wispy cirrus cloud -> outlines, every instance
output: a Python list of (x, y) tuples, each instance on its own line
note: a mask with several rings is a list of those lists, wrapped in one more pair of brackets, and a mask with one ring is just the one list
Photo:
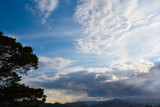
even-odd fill
[(159, 19), (160, 20), (159, 10), (160, 8), (157, 4), (159, 4), (160, 0), (154, 1), (148, 1), (141, 0), (143, 1), (135, 0), (111, 0), (113, 1), (107, 0), (90, 0), (86, 1), (84, 0), (80, 0), (80, 2), (76, 10), (75, 17), (76, 21), (82, 25), (82, 29), (84, 34), (85, 35), (80, 38), (76, 40), (78, 49), (85, 53), (94, 54), (104, 54), (124, 56), (126, 57), (131, 56), (142, 57), (147, 56), (147, 57), (155, 55), (160, 51), (158, 47), (160, 44), (158, 43), (159, 39), (158, 35), (160, 34), (159, 30), (156, 28), (160, 27)]
[(42, 24), (44, 24), (49, 16), (50, 16), (51, 12), (53, 12), (56, 8), (58, 5), (58, 0), (34, 0), (37, 4), (37, 8), (38, 8), (42, 17), (41, 22), (42, 20)]
[(34, 16), (37, 12), (41, 18), (41, 22), (42, 24), (46, 23), (46, 22), (48, 18), (54, 10), (58, 7), (58, 2), (60, 1), (56, 0), (34, 0), (32, 1), (36, 3), (35, 7), (32, 6), (28, 4), (27, 3), (25, 9), (26, 7), (26, 10), (30, 11)]

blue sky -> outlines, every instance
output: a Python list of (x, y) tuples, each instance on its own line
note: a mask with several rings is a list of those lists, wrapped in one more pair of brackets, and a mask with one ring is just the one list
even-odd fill
[(99, 101), (114, 98), (129, 98), (131, 97), (160, 98), (160, 78), (159, 80), (160, 73), (159, 69), (160, 51), (160, 7), (159, 8), (160, 0), (91, 0), (15, 0), (1, 0), (0, 7), (0, 11), (1, 15), (0, 20), (0, 29), (5, 35), (14, 37), (25, 46), (31, 46), (34, 50), (35, 54), (39, 57), (39, 69), (30, 71), (28, 76), (23, 76), (23, 83), (33, 87), (40, 87), (44, 88), (47, 95), (47, 102), (62, 102), (60, 103), (86, 100), (88, 101), (95, 100)]

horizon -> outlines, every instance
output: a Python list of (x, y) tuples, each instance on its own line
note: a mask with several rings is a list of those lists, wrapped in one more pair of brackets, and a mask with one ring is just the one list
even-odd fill
[(34, 53), (39, 57), (39, 69), (29, 71), (27, 76), (23, 75), (22, 78), (22, 83), (34, 88), (43, 88), (45, 93), (47, 96), (47, 103), (53, 103), (57, 102), (61, 103), (83, 101), (104, 101), (108, 99), (121, 98), (119, 99), (136, 97), (139, 98), (149, 98), (153, 99), (160, 98), (160, 32), (159, 27), (160, 29), (160, 0), (152, 0), (154, 1), (146, 0), (106, 0), (30, 0), (26, 1), (22, 0), (6, 0), (0, 2), (0, 10), (1, 14), (0, 21), (0, 29), (4, 34), (6, 36), (16, 38), (16, 41), (22, 43), (23, 46), (30, 46), (34, 49)]

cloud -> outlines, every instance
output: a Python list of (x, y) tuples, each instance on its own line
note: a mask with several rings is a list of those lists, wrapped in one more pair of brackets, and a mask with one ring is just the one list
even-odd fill
[[(68, 67), (73, 61), (69, 59), (43, 57), (39, 57), (40, 61), (40, 68), (48, 68), (43, 72), (29, 73), (28, 77), (24, 78), (23, 81), (27, 84), (33, 87), (42, 87), (49, 91), (45, 92), (52, 98), (54, 93), (56, 93), (56, 97), (60, 96), (59, 99), (66, 98), (66, 101), (81, 100), (84, 98), (87, 100), (103, 99), (117, 97), (122, 97), (120, 98), (129, 97), (152, 97), (150, 98), (160, 97), (160, 87), (159, 78), (160, 74), (159, 69), (159, 64), (154, 64), (154, 59), (159, 58), (160, 48), (160, 37), (159, 39), (160, 31), (159, 32), (160, 25), (159, 6), (160, 0), (153, 1), (147, 0), (128, 0), (79, 0), (80, 2), (77, 7), (76, 11), (75, 16), (76, 21), (82, 25), (82, 30), (84, 35), (76, 39), (76, 45), (78, 49), (83, 53), (77, 55), (79, 60), (78, 64), (83, 64), (86, 68), (80, 66), (72, 67)], [(50, 13), (55, 10), (45, 8), (38, 3), (43, 2), (36, 0), (37, 6), (41, 14), (47, 14), (49, 11)], [(44, 24), (47, 19), (44, 18)], [(89, 55), (83, 54), (84, 53), (90, 54)], [(89, 64), (93, 67), (88, 66)], [(68, 32), (64, 32), (65, 34)]]
[[(125, 80), (129, 77), (119, 76), (115, 73), (110, 71), (110, 70), (102, 68), (103, 69), (98, 68), (93, 71), (93, 69), (92, 68), (86, 69), (78, 67), (76, 68), (71, 68), (55, 72), (51, 71), (53, 72), (38, 73), (38, 75), (33, 76), (33, 72), (31, 77), (31, 75), (30, 75), (24, 79), (25, 84), (31, 83), (29, 84), (35, 87), (42, 87), (46, 89), (52, 90), (64, 90), (66, 95), (76, 95), (79, 93), (88, 95), (88, 97), (102, 97), (106, 98), (111, 97), (112, 94), (116, 92), (112, 92), (112, 91), (114, 87), (114, 91), (119, 85), (117, 84), (120, 84), (119, 81)], [(119, 95), (114, 95), (115, 97)], [(105, 71), (100, 71), (103, 70)], [(31, 79), (26, 79), (29, 78)], [(71, 71), (72, 70), (74, 71)], [(94, 72), (95, 71), (97, 72)]]
[(46, 23), (46, 22), (48, 18), (55, 9), (57, 8), (58, 4), (59, 1), (57, 0), (35, 0), (33, 1), (37, 4), (36, 5), (33, 9), (33, 7), (31, 7), (28, 3), (25, 8), (29, 11), (33, 13), (32, 14), (36, 15), (34, 14), (38, 13), (36, 11), (37, 9), (39, 11), (39, 15), (42, 17), (41, 22), (42, 24)]
[(44, 14), (44, 17), (42, 19), (42, 24), (44, 24), (51, 13), (51, 12), (55, 10), (58, 5), (58, 0), (35, 0), (36, 4), (37, 2), (38, 8), (40, 11), (43, 16)]
[(31, 12), (33, 16), (34, 15), (36, 14), (36, 11), (28, 4), (26, 4), (25, 9)]
[(157, 56), (160, 51), (159, 45), (160, 46), (159, 42), (160, 38), (159, 39), (160, 32), (158, 29), (160, 26), (159, 20), (160, 20), (159, 10), (160, 8), (157, 4), (159, 4), (160, 0), (153, 1), (135, 0), (99, 0), (90, 0), (86, 1), (84, 0), (80, 0), (80, 2), (78, 6), (77, 7), (75, 14), (75, 19), (78, 23), (82, 25), (82, 30), (84, 34), (85, 35), (76, 40), (76, 45), (80, 51), (85, 53), (92, 54), (98, 54), (100, 55), (105, 54), (110, 57), (112, 57), (116, 59), (117, 57), (122, 59), (126, 61), (139, 58), (144, 58), (153, 57)]
[[(78, 71), (80, 72), (75, 72), (64, 74), (59, 74), (60, 77), (56, 79), (52, 79), (52, 80), (47, 79), (47, 81), (40, 82), (36, 81), (34, 81), (31, 83), (35, 85), (33, 86), (42, 87), (48, 89), (65, 90), (66, 90), (66, 94), (71, 95), (75, 95), (79, 93), (86, 93), (91, 97), (99, 97), (105, 94), (106, 87), (106, 83), (110, 84), (111, 81), (117, 81), (118, 79), (117, 77), (110, 72), (111, 73), (104, 74), (90, 73), (89, 73), (86, 71)], [(92, 94), (94, 95), (89, 95)], [(98, 96), (95, 96), (96, 95)]]
[(135, 74), (134, 73), (134, 72), (129, 69), (124, 71), (111, 70), (106, 68), (99, 68), (95, 69), (91, 68), (84, 68), (80, 67), (66, 68), (61, 70), (53, 71), (46, 71), (45, 73), (41, 72), (29, 73), (28, 77), (27, 77), (22, 80), (26, 83), (24, 84), (30, 85), (33, 87), (41, 87), (45, 89), (50, 91), (46, 91), (46, 92), (50, 97), (54, 96), (48, 93), (57, 93), (55, 96), (57, 99), (59, 95), (60, 97), (58, 98), (69, 98), (69, 99), (65, 101), (78, 101), (83, 99), (84, 97), (87, 101), (90, 100), (104, 100), (108, 98), (116, 98), (114, 97), (122, 98), (137, 97), (152, 98), (156, 98), (160, 97), (160, 85), (159, 81), (160, 71), (160, 67), (159, 63), (155, 63), (154, 66), (149, 69), (149, 72), (139, 72)]
[(42, 68), (46, 68), (51, 69), (49, 68), (56, 69), (61, 69), (69, 65), (69, 63), (70, 65), (72, 61), (68, 59), (58, 58), (53, 58), (43, 57), (39, 57), (39, 66)]
[(129, 70), (133, 72), (134, 73), (148, 73), (150, 69), (150, 68), (154, 66), (154, 63), (146, 60), (139, 59), (139, 60), (132, 62), (128, 63), (130, 64), (124, 63), (120, 63), (114, 64), (110, 66), (112, 70), (117, 71), (128, 71)]
[(134, 87), (139, 90), (141, 90), (141, 92), (140, 96), (143, 97), (150, 98), (148, 97), (153, 98), (160, 98), (160, 82), (159, 84), (160, 78), (159, 80), (160, 72), (160, 68), (159, 70), (160, 66), (159, 63), (155, 63), (155, 65), (154, 66), (150, 68), (149, 73), (143, 74), (144, 75), (140, 74), (133, 78), (131, 78), (127, 81), (126, 81), (122, 84), (129, 85), (130, 85)]

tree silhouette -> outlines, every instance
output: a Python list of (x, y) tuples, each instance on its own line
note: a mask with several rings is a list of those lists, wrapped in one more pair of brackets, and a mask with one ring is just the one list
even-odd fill
[(39, 89), (30, 88), (29, 86), (25, 86), (24, 84), (20, 84), (21, 77), (20, 75), (24, 74), (28, 74), (26, 73), (33, 68), (33, 69), (37, 69), (38, 67), (38, 58), (34, 53), (33, 55), (33, 50), (31, 47), (27, 46), (23, 47), (21, 43), (17, 42), (16, 43), (16, 39), (10, 37), (4, 36), (2, 32), (0, 32), (0, 101), (8, 101), (12, 102), (15, 101), (30, 100), (34, 100), (45, 101), (46, 99), (46, 95), (44, 95), (44, 90), (39, 88)]

